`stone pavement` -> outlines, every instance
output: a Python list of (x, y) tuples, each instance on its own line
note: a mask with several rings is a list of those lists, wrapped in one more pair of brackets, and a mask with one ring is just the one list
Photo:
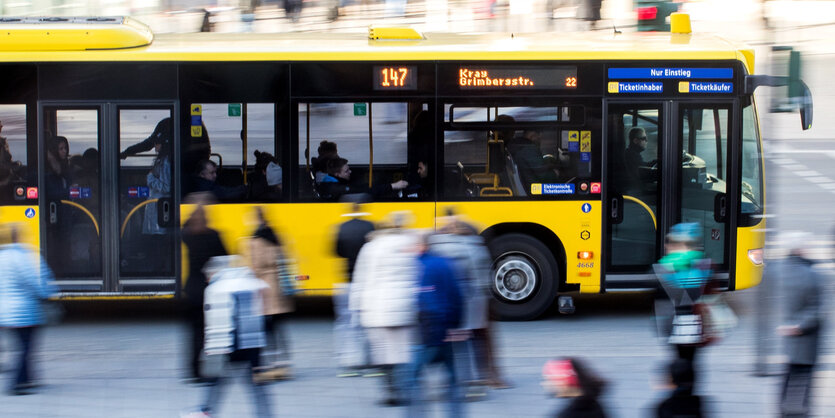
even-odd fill
[[(38, 394), (15, 397), (0, 395), (0, 417), (171, 417), (198, 403), (203, 389), (181, 383), (184, 328), (167, 313), (114, 317), (107, 309), (97, 319), (88, 315), (45, 330), (39, 339), (37, 370), (46, 384)], [(559, 356), (580, 356), (610, 382), (603, 401), (614, 417), (646, 417), (663, 393), (654, 389), (660, 383), (662, 370), (672, 351), (656, 339), (649, 319), (651, 303), (645, 295), (609, 295), (577, 298), (578, 314), (563, 317), (553, 312), (540, 321), (498, 324), (500, 363), (514, 388), (490, 392), (487, 400), (467, 404), (469, 416), (500, 417), (549, 416), (564, 401), (547, 398), (540, 386), (541, 367), (547, 359)], [(380, 382), (378, 378), (336, 378), (330, 317), (311, 313), (296, 316), (289, 324), (296, 378), (269, 386), (275, 416), (302, 417), (330, 417), (401, 416), (405, 410), (378, 406)], [(728, 417), (774, 416), (779, 376), (759, 377), (753, 375), (755, 336), (751, 308), (754, 291), (734, 293), (733, 301), (741, 316), (740, 328), (721, 343), (706, 349), (702, 362), (701, 393), (707, 396), (711, 416)], [(823, 362), (817, 373), (816, 416), (835, 416), (834, 384), (835, 360), (831, 336), (827, 336)], [(251, 416), (248, 394), (239, 382), (226, 394), (220, 416)], [(430, 374), (431, 396), (438, 397), (441, 380), (439, 374)], [(8, 351), (8, 335), (1, 345)], [(435, 402), (436, 416), (440, 416), (440, 406)], [(2, 374), (4, 385), (11, 373)], [(6, 352), (6, 370), (10, 359)]]

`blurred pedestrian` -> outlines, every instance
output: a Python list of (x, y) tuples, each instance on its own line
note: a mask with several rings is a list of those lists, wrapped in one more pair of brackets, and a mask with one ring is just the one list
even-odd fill
[(370, 343), (373, 363), (382, 369), (386, 376), (384, 404), (391, 406), (403, 405), (405, 401), (402, 385), (403, 376), (411, 360), (410, 353), (414, 342), (417, 322), (416, 303), (417, 272), (418, 266), (416, 249), (418, 244), (417, 234), (404, 228), (412, 215), (407, 212), (396, 212), (391, 214), (387, 227), (370, 234), (370, 240), (362, 247), (356, 262), (349, 298), (349, 309), (354, 312), (359, 311), (360, 323), (365, 329)]
[(695, 379), (692, 362), (681, 359), (676, 359), (670, 364), (669, 371), (669, 382), (672, 386), (672, 390), (669, 396), (659, 404), (655, 411), (658, 418), (699, 418), (703, 417), (702, 399), (699, 395), (694, 395), (693, 391), (695, 383)]
[(204, 307), (206, 328), (204, 367), (208, 374), (214, 374), (212, 383), (206, 390), (204, 401), (198, 411), (204, 415), (217, 415), (224, 388), (236, 372), (244, 372), (246, 381), (252, 392), (256, 415), (260, 418), (271, 417), (269, 399), (264, 385), (255, 381), (253, 372), (259, 365), (261, 349), (266, 345), (263, 299), (263, 292), (268, 286), (257, 278), (249, 268), (242, 266), (242, 261), (236, 256), (212, 257), (203, 270), (210, 280), (205, 292), (205, 303)]
[(285, 326), (286, 316), (295, 310), (294, 302), (290, 295), (290, 289), (284, 289), (279, 278), (279, 266), (283, 264), (284, 257), (281, 245), (281, 241), (267, 222), (262, 208), (258, 205), (255, 209), (259, 225), (253, 235), (246, 245), (247, 255), (246, 260), (255, 275), (268, 286), (265, 290), (264, 301), (264, 312), (266, 323), (266, 334), (268, 342), (264, 359), (270, 358), (257, 370), (256, 378), (265, 381), (291, 378), (290, 365), (290, 354), (289, 337)]
[(462, 298), (457, 270), (453, 260), (434, 254), (434, 250), (430, 251), (428, 241), (429, 235), (420, 238), (418, 249), (419, 254), (417, 309), (419, 336), (419, 343), (415, 348), (406, 387), (411, 389), (408, 417), (424, 416), (421, 376), (422, 369), (433, 363), (441, 363), (448, 377), (447, 382), (448, 411), (450, 417), (463, 417), (463, 405), (460, 398), (460, 378), (456, 369), (453, 342), (459, 340), (462, 315)]
[(821, 307), (822, 278), (815, 269), (813, 263), (807, 256), (806, 249), (811, 238), (810, 234), (797, 232), (788, 235), (784, 238), (790, 250), (789, 256), (784, 260), (783, 289), (781, 294), (785, 295), (783, 324), (778, 329), (778, 333), (785, 337), (788, 365), (781, 397), (781, 412), (783, 417), (807, 417), (810, 411), (809, 402), (813, 369), (816, 364), (819, 346), (819, 335), (824, 319)]
[(552, 416), (561, 418), (605, 418), (606, 414), (598, 399), (606, 385), (605, 381), (585, 365), (585, 363), (576, 358), (565, 358), (557, 360), (548, 361), (543, 368), (543, 388), (549, 393), (557, 397), (570, 398), (570, 402)]
[(458, 218), (451, 212), (447, 212), (447, 224), (436, 234), (429, 238), (430, 246), (433, 253), (450, 258), (454, 261), (462, 297), (463, 318), (456, 334), (466, 338), (456, 344), (456, 357), (460, 379), (467, 387), (466, 397), (472, 399), (485, 396), (484, 386), (489, 373), (485, 339), (489, 318), (488, 306), (489, 302), (489, 285), (490, 268), (492, 260), (482, 237), (476, 234), (474, 228)]
[(340, 377), (352, 377), (360, 375), (359, 369), (368, 366), (369, 361), (368, 357), (367, 342), (362, 328), (359, 323), (359, 313), (348, 309), (348, 299), (353, 278), (356, 261), (361, 249), (365, 245), (368, 236), (375, 228), (373, 223), (361, 218), (367, 214), (362, 211), (361, 202), (367, 201), (365, 195), (349, 195), (351, 199), (351, 212), (342, 216), (352, 218), (340, 225), (337, 233), (335, 251), (338, 256), (346, 259), (347, 263), (346, 277), (347, 281), (335, 291), (333, 300), (336, 319), (334, 325), (334, 335), (339, 367), (341, 368)]
[(204, 317), (203, 313), (204, 291), (208, 284), (208, 280), (203, 271), (205, 265), (212, 257), (227, 255), (226, 250), (217, 231), (209, 227), (206, 211), (206, 206), (214, 202), (212, 195), (205, 192), (190, 194), (185, 203), (195, 205), (194, 210), (183, 226), (182, 233), (182, 239), (188, 250), (188, 261), (189, 271), (187, 280), (184, 287), (184, 303), (185, 317), (190, 329), (191, 337), (188, 353), (189, 380), (198, 383), (207, 383), (206, 378), (200, 374), (200, 356), (203, 348), (204, 334)]
[(698, 349), (707, 342), (703, 327), (703, 321), (697, 304), (711, 275), (710, 259), (706, 259), (701, 249), (701, 225), (697, 223), (680, 223), (673, 226), (668, 234), (665, 248), (667, 253), (655, 267), (661, 284), (672, 304), (673, 312), (671, 316), (672, 324), (664, 327), (670, 330), (668, 342), (676, 349), (677, 357), (693, 363)]
[(36, 386), (31, 363), (31, 357), (39, 326), (46, 322), (42, 305), (45, 300), (58, 291), (48, 283), (54, 279), (51, 271), (45, 262), (37, 252), (19, 242), (19, 230), (17, 224), (0, 224), (0, 328), (9, 328), (15, 335), (20, 345), (20, 357), (18, 361), (17, 369), (9, 388), (9, 393), (15, 395), (29, 394)]

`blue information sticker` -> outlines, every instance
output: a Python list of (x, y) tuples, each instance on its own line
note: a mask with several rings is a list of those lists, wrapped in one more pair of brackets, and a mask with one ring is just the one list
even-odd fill
[(729, 79), (733, 78), (733, 68), (668, 68), (662, 67), (660, 68), (608, 68), (608, 77), (611, 79)]
[(141, 186), (137, 188), (138, 196), (136, 197), (145, 198), (149, 197), (149, 189), (150, 188)]
[(580, 148), (579, 143), (579, 141), (572, 141), (568, 143), (568, 151), (571, 152), (579, 152)]
[(542, 195), (572, 194), (576, 193), (575, 192), (575, 185), (573, 184), (543, 183), (542, 186)]
[(580, 161), (583, 162), (590, 162), (591, 160), (591, 153), (589, 152), (581, 152), (580, 155)]
[(584, 203), (581, 207), (582, 212), (584, 213), (588, 213), (590, 212), (592, 207), (591, 206), (589, 203)]
[(191, 118), (191, 126), (201, 126), (202, 122), (202, 116), (200, 115), (192, 115)]
[(34, 208), (27, 208), (25, 211), (25, 216), (30, 219), (34, 217), (36, 213)]
[(733, 83), (727, 82), (689, 82), (689, 93), (733, 93)]

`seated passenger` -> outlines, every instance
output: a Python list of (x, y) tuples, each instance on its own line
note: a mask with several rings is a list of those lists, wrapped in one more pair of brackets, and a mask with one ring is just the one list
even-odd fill
[(337, 149), (337, 145), (333, 142), (322, 140), (317, 150), (318, 156), (311, 160), (311, 164), (315, 179), (316, 185), (322, 182), (324, 177), (328, 175), (327, 167), (330, 160), (340, 158)]
[(275, 201), (280, 200), (282, 193), (282, 169), (278, 163), (278, 159), (268, 152), (261, 152), (257, 150), (253, 152), (256, 158), (255, 171), (251, 184), (251, 195), (252, 199), (260, 201)]
[(558, 173), (548, 162), (544, 157), (540, 150), (541, 134), (538, 130), (526, 129), (521, 136), (516, 136), (511, 143), (507, 145), (507, 149), (517, 166), (519, 173), (520, 179), (525, 186), (526, 190), (530, 190), (531, 183), (554, 183), (559, 182)]
[(209, 160), (204, 160), (198, 163), (198, 170), (192, 178), (193, 192), (211, 192), (218, 200), (225, 201), (239, 200), (244, 198), (246, 194), (246, 188), (243, 186), (229, 187), (218, 185), (216, 181), (217, 177), (217, 165), (213, 162)]
[(412, 199), (427, 199), (432, 197), (433, 183), (429, 176), (429, 170), (428, 165), (424, 160), (420, 160), (414, 170), (410, 170), (409, 174), (407, 177), (408, 186), (403, 191), (404, 197)]
[[(0, 136), (0, 202), (7, 200), (11, 200), (13, 196), (13, 182), (22, 180), (23, 169), (21, 163), (13, 160), (10, 151), (7, 138)], [(0, 131), (2, 131), (2, 122), (0, 122)]]
[(336, 158), (328, 161), (328, 174), (324, 176), (321, 183), (319, 184), (320, 194), (323, 199), (330, 201), (339, 201), (341, 196), (348, 194), (365, 193), (370, 193), (376, 198), (387, 196), (392, 194), (392, 192), (402, 190), (410, 184), (406, 181), (402, 180), (392, 183), (380, 184), (376, 185), (370, 189), (366, 186), (362, 185), (352, 185), (350, 182), (351, 171), (347, 160), (342, 158)]

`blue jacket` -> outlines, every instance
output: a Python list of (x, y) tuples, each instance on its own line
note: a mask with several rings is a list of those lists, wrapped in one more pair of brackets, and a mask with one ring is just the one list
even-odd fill
[(443, 257), (425, 253), (419, 257), (420, 266), (418, 296), (418, 319), (421, 338), (424, 345), (439, 345), (443, 343), (448, 330), (458, 328), (460, 324), (462, 315), (462, 300), (455, 269), (451, 261)]
[(0, 327), (26, 327), (39, 325), (44, 322), (44, 318), (41, 301), (51, 296), (57, 290), (49, 283), (53, 278), (51, 271), (43, 259), (38, 253), (21, 244), (0, 245)]

